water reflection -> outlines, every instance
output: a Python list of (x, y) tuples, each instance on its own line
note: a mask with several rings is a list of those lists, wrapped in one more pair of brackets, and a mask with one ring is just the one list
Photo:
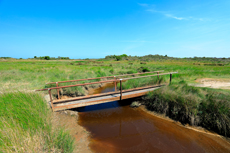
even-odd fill
[[(173, 123), (153, 116), (148, 114), (139, 108), (135, 109), (129, 107), (130, 101), (119, 101), (90, 106), (78, 109), (79, 113), (79, 124), (85, 127), (85, 128), (92, 133), (90, 147), (93, 151), (98, 152), (167, 152), (230, 152), (229, 144), (221, 139), (216, 137), (212, 137), (205, 134), (193, 131), (179, 126)], [(108, 92), (115, 88), (110, 86), (109, 88), (101, 89), (100, 88), (100, 92)]]

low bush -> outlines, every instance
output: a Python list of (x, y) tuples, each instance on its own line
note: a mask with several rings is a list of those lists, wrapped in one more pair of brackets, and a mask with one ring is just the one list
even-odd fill
[(112, 74), (114, 74), (114, 69), (111, 69), (109, 72)]
[(138, 72), (134, 70), (130, 70), (126, 72), (128, 73), (126, 74), (133, 74)]
[(136, 70), (139, 72), (150, 72), (150, 70), (146, 67), (141, 67)]

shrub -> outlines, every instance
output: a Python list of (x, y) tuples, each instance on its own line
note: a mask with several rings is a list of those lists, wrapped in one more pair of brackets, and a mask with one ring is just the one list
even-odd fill
[(111, 69), (109, 72), (112, 74), (114, 74), (114, 69)]
[(139, 73), (140, 72), (150, 72), (150, 70), (146, 67), (141, 67), (137, 69)]
[(45, 56), (44, 59), (49, 60), (50, 60), (50, 57), (49, 56)]
[(131, 70), (126, 72), (128, 73), (126, 74), (130, 74), (137, 73), (137, 71)]
[(118, 61), (122, 60), (122, 57), (120, 56), (115, 56), (116, 60)]

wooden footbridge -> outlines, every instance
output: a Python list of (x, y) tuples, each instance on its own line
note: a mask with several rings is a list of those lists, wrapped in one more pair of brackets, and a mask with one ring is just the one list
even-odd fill
[[(160, 73), (164, 71), (156, 71), (152, 72), (138, 73), (133, 74), (129, 74), (113, 76), (102, 77), (94, 78), (83, 79), (64, 81), (46, 83), (49, 84), (56, 84), (56, 87), (52, 87), (43, 89), (35, 90), (38, 91), (42, 91), (47, 90), (49, 94), (50, 98), (51, 106), (53, 111), (56, 111), (68, 109), (81, 107), (98, 104), (109, 102), (126, 99), (138, 97), (142, 96), (151, 91), (155, 90), (159, 88), (164, 85), (154, 85), (142, 87), (131, 89), (126, 90), (122, 90), (122, 82), (126, 81), (126, 80), (142, 78), (149, 77), (157, 76), (159, 79), (159, 76), (164, 75), (170, 75), (170, 83), (172, 79), (172, 74), (178, 72)], [(65, 99), (61, 99), (59, 94), (59, 90), (63, 88), (66, 88), (79, 86), (83, 86), (95, 84), (101, 84), (103, 83), (114, 83), (115, 88), (115, 92), (110, 92), (99, 94), (90, 95), (84, 96)], [(97, 80), (99, 79), (107, 79), (106, 81), (102, 81), (94, 82), (79, 84), (64, 86), (59, 86), (60, 83), (74, 82), (92, 80)], [(58, 99), (52, 99), (51, 90), (57, 90)], [(120, 90), (117, 90), (117, 84), (120, 83)], [(142, 74), (147, 74), (143, 76), (134, 77), (137, 75), (144, 75)], [(151, 75), (147, 75), (152, 73), (156, 73), (158, 74)], [(124, 78), (122, 77), (127, 77), (125, 76), (132, 76), (129, 78)], [(107, 80), (110, 79), (112, 80)]]

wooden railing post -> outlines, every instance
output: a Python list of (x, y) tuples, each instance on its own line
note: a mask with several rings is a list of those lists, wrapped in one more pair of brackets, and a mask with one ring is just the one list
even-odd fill
[(114, 80), (115, 91), (117, 91), (117, 85), (116, 80), (116, 76), (114, 76), (114, 78), (115, 82)]
[(172, 73), (170, 73), (170, 83), (171, 85), (172, 77)]
[(120, 100), (122, 100), (122, 79), (120, 79)]
[[(159, 74), (159, 72), (158, 70), (157, 74)], [(159, 79), (159, 75), (158, 76), (158, 81)]]
[(53, 111), (53, 102), (51, 93), (51, 89), (48, 89), (49, 94), (50, 98), (51, 106)]
[[(58, 99), (60, 99), (59, 90), (60, 89), (57, 89)], [(58, 82), (56, 82), (56, 87), (58, 87)]]

